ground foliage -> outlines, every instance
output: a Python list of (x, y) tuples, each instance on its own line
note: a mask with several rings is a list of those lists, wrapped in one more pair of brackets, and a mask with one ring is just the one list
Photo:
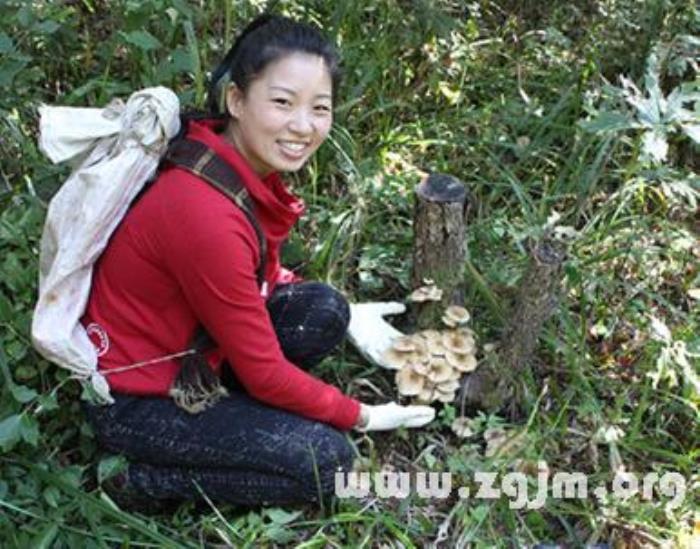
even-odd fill
[[(368, 467), (418, 471), (451, 471), (466, 485), (475, 469), (505, 473), (517, 459), (546, 461), (551, 471), (582, 471), (603, 484), (621, 464), (631, 471), (680, 472), (688, 482), (688, 494), (681, 507), (670, 509), (665, 498), (617, 500), (549, 500), (542, 509), (510, 510), (507, 500), (344, 499), (333, 509), (273, 509), (242, 511), (226, 507), (183, 507), (173, 516), (146, 517), (117, 509), (97, 485), (119, 462), (99, 459), (94, 438), (80, 411), (78, 385), (31, 350), (28, 333), (37, 284), (37, 249), (46, 203), (67, 172), (49, 164), (36, 147), (37, 106), (41, 103), (100, 106), (139, 87), (161, 84), (173, 87), (187, 106), (202, 106), (207, 68), (219, 59), (241, 24), (265, 8), (264, 1), (84, 0), (59, 2), (1, 1), (0, 44), (0, 355), (0, 544), (4, 547), (53, 547), (261, 545), (301, 543), (305, 546), (420, 546), (436, 541), (480, 547), (518, 547), (549, 539), (576, 545), (605, 539), (624, 547), (689, 544), (698, 505), (698, 277), (697, 175), (699, 14), (692, 0), (615, 0), (560, 2), (381, 0), (370, 2), (275, 1), (273, 10), (316, 21), (337, 39), (343, 52), (345, 77), (332, 138), (294, 183), (310, 210), (286, 253), (288, 260), (300, 264), (306, 275), (331, 281), (358, 298), (401, 298), (407, 293), (411, 238), (412, 190), (424, 171), (443, 171), (463, 179), (473, 194), (466, 298), (480, 342), (496, 341), (527, 259), (529, 242), (556, 222), (571, 236), (563, 296), (542, 337), (530, 378), (526, 417), (476, 414), (470, 438), (458, 439), (448, 428), (460, 407), (447, 405), (428, 429), (353, 437)], [(370, 402), (397, 398), (391, 376), (370, 367), (348, 349), (322, 364), (317, 373)], [(484, 452), (483, 431), (500, 426), (519, 436), (501, 452)]]

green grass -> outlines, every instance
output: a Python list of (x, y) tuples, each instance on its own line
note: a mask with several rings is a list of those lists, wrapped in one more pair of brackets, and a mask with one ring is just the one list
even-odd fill
[[(118, 509), (96, 485), (92, 468), (99, 458), (96, 443), (79, 407), (80, 387), (30, 349), (29, 329), (37, 285), (37, 253), (47, 202), (67, 173), (42, 157), (35, 143), (39, 103), (100, 106), (139, 87), (161, 83), (174, 88), (185, 105), (202, 106), (206, 70), (222, 55), (241, 24), (260, 11), (260, 2), (113, 1), (3, 3), (0, 43), (0, 375), (0, 544), (4, 547), (170, 547), (292, 545), (307, 547), (420, 547), (438, 539), (448, 546), (521, 547), (546, 539), (576, 547), (602, 540), (637, 546), (687, 546), (699, 506), (700, 396), (691, 378), (698, 375), (698, 304), (687, 292), (700, 286), (698, 232), (693, 216), (698, 198), (697, 146), (668, 124), (658, 126), (670, 142), (667, 162), (655, 166), (641, 158), (641, 131), (590, 132), (580, 124), (603, 113), (634, 114), (612, 89), (623, 74), (643, 89), (649, 53), (663, 51), (659, 82), (664, 95), (679, 85), (698, 86), (696, 50), (700, 17), (692, 1), (516, 2), (508, 0), (473, 3), (382, 0), (371, 2), (276, 1), (275, 10), (318, 22), (341, 43), (345, 74), (332, 137), (303, 173), (290, 178), (310, 211), (294, 237), (289, 260), (300, 261), (307, 277), (331, 281), (356, 299), (402, 299), (409, 291), (412, 191), (422, 172), (444, 171), (466, 182), (474, 199), (468, 232), (469, 262), (465, 267), (466, 299), (480, 343), (497, 340), (527, 258), (527, 247), (554, 211), (578, 233), (570, 246), (560, 304), (542, 336), (527, 384), (529, 398), (523, 418), (477, 415), (474, 437), (459, 440), (448, 427), (460, 406), (443, 406), (436, 421), (425, 429), (351, 436), (371, 470), (452, 471), (466, 485), (476, 470), (507, 473), (516, 458), (546, 461), (551, 471), (588, 472), (591, 484), (609, 482), (618, 457), (631, 472), (680, 472), (690, 486), (685, 501), (675, 509), (663, 508), (668, 499), (658, 495), (650, 501), (548, 500), (542, 509), (510, 510), (507, 499), (433, 500), (344, 500), (324, 511), (310, 507), (243, 511), (223, 505), (183, 506), (172, 516), (145, 517)], [(397, 398), (392, 376), (367, 365), (348, 347), (318, 367), (320, 375), (368, 403)], [(485, 457), (483, 431), (497, 425), (523, 433), (519, 447), (496, 457)], [(612, 425), (624, 432), (617, 443), (602, 443), (595, 433)], [(671, 343), (653, 336), (652, 317), (670, 329)], [(685, 346), (689, 367), (661, 358)]]

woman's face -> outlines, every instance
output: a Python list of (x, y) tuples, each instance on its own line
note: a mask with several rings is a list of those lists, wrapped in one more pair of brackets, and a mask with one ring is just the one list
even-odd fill
[(295, 52), (269, 63), (258, 77), (253, 80), (244, 95), (236, 86), (231, 86), (227, 96), (227, 108), (233, 119), (227, 130), (227, 136), (258, 174), (264, 176), (273, 171), (295, 171), (301, 168), (306, 161), (318, 148), (328, 135), (332, 122), (332, 82), (326, 65), (322, 57), (311, 54)]

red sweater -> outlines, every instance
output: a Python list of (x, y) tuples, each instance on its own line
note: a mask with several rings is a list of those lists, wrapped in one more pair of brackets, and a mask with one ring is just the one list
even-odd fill
[[(259, 246), (256, 234), (242, 211), (220, 192), (182, 168), (164, 169), (151, 187), (127, 213), (95, 267), (91, 293), (83, 322), (98, 350), (100, 370), (105, 373), (112, 391), (142, 395), (167, 395), (180, 367), (176, 360), (168, 360), (109, 375), (109, 370), (187, 350), (196, 325), (201, 322), (218, 344), (221, 354), (226, 357), (238, 379), (252, 396), (265, 403), (347, 430), (355, 424), (360, 410), (358, 402), (285, 360), (256, 280)], [(303, 202), (288, 191), (276, 173), (261, 180), (231, 145), (214, 131), (214, 122), (190, 122), (188, 137), (204, 142), (235, 168), (256, 204), (256, 213), (268, 242), (267, 280), (271, 291), (277, 282), (288, 281), (288, 273), (280, 266), (278, 250), (304, 209)]]

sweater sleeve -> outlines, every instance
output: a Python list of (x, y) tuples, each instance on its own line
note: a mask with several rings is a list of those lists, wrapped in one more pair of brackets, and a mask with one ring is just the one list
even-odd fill
[(225, 217), (209, 211), (204, 215), (180, 219), (177, 225), (179, 236), (174, 235), (168, 245), (169, 266), (195, 314), (218, 344), (242, 384), (252, 396), (265, 403), (294, 412), (306, 417), (326, 422), (340, 429), (349, 429), (355, 424), (359, 413), (359, 402), (343, 394), (339, 389), (316, 378), (288, 361), (284, 356), (256, 281), (255, 273), (259, 251), (255, 234), (242, 213), (229, 207)]

